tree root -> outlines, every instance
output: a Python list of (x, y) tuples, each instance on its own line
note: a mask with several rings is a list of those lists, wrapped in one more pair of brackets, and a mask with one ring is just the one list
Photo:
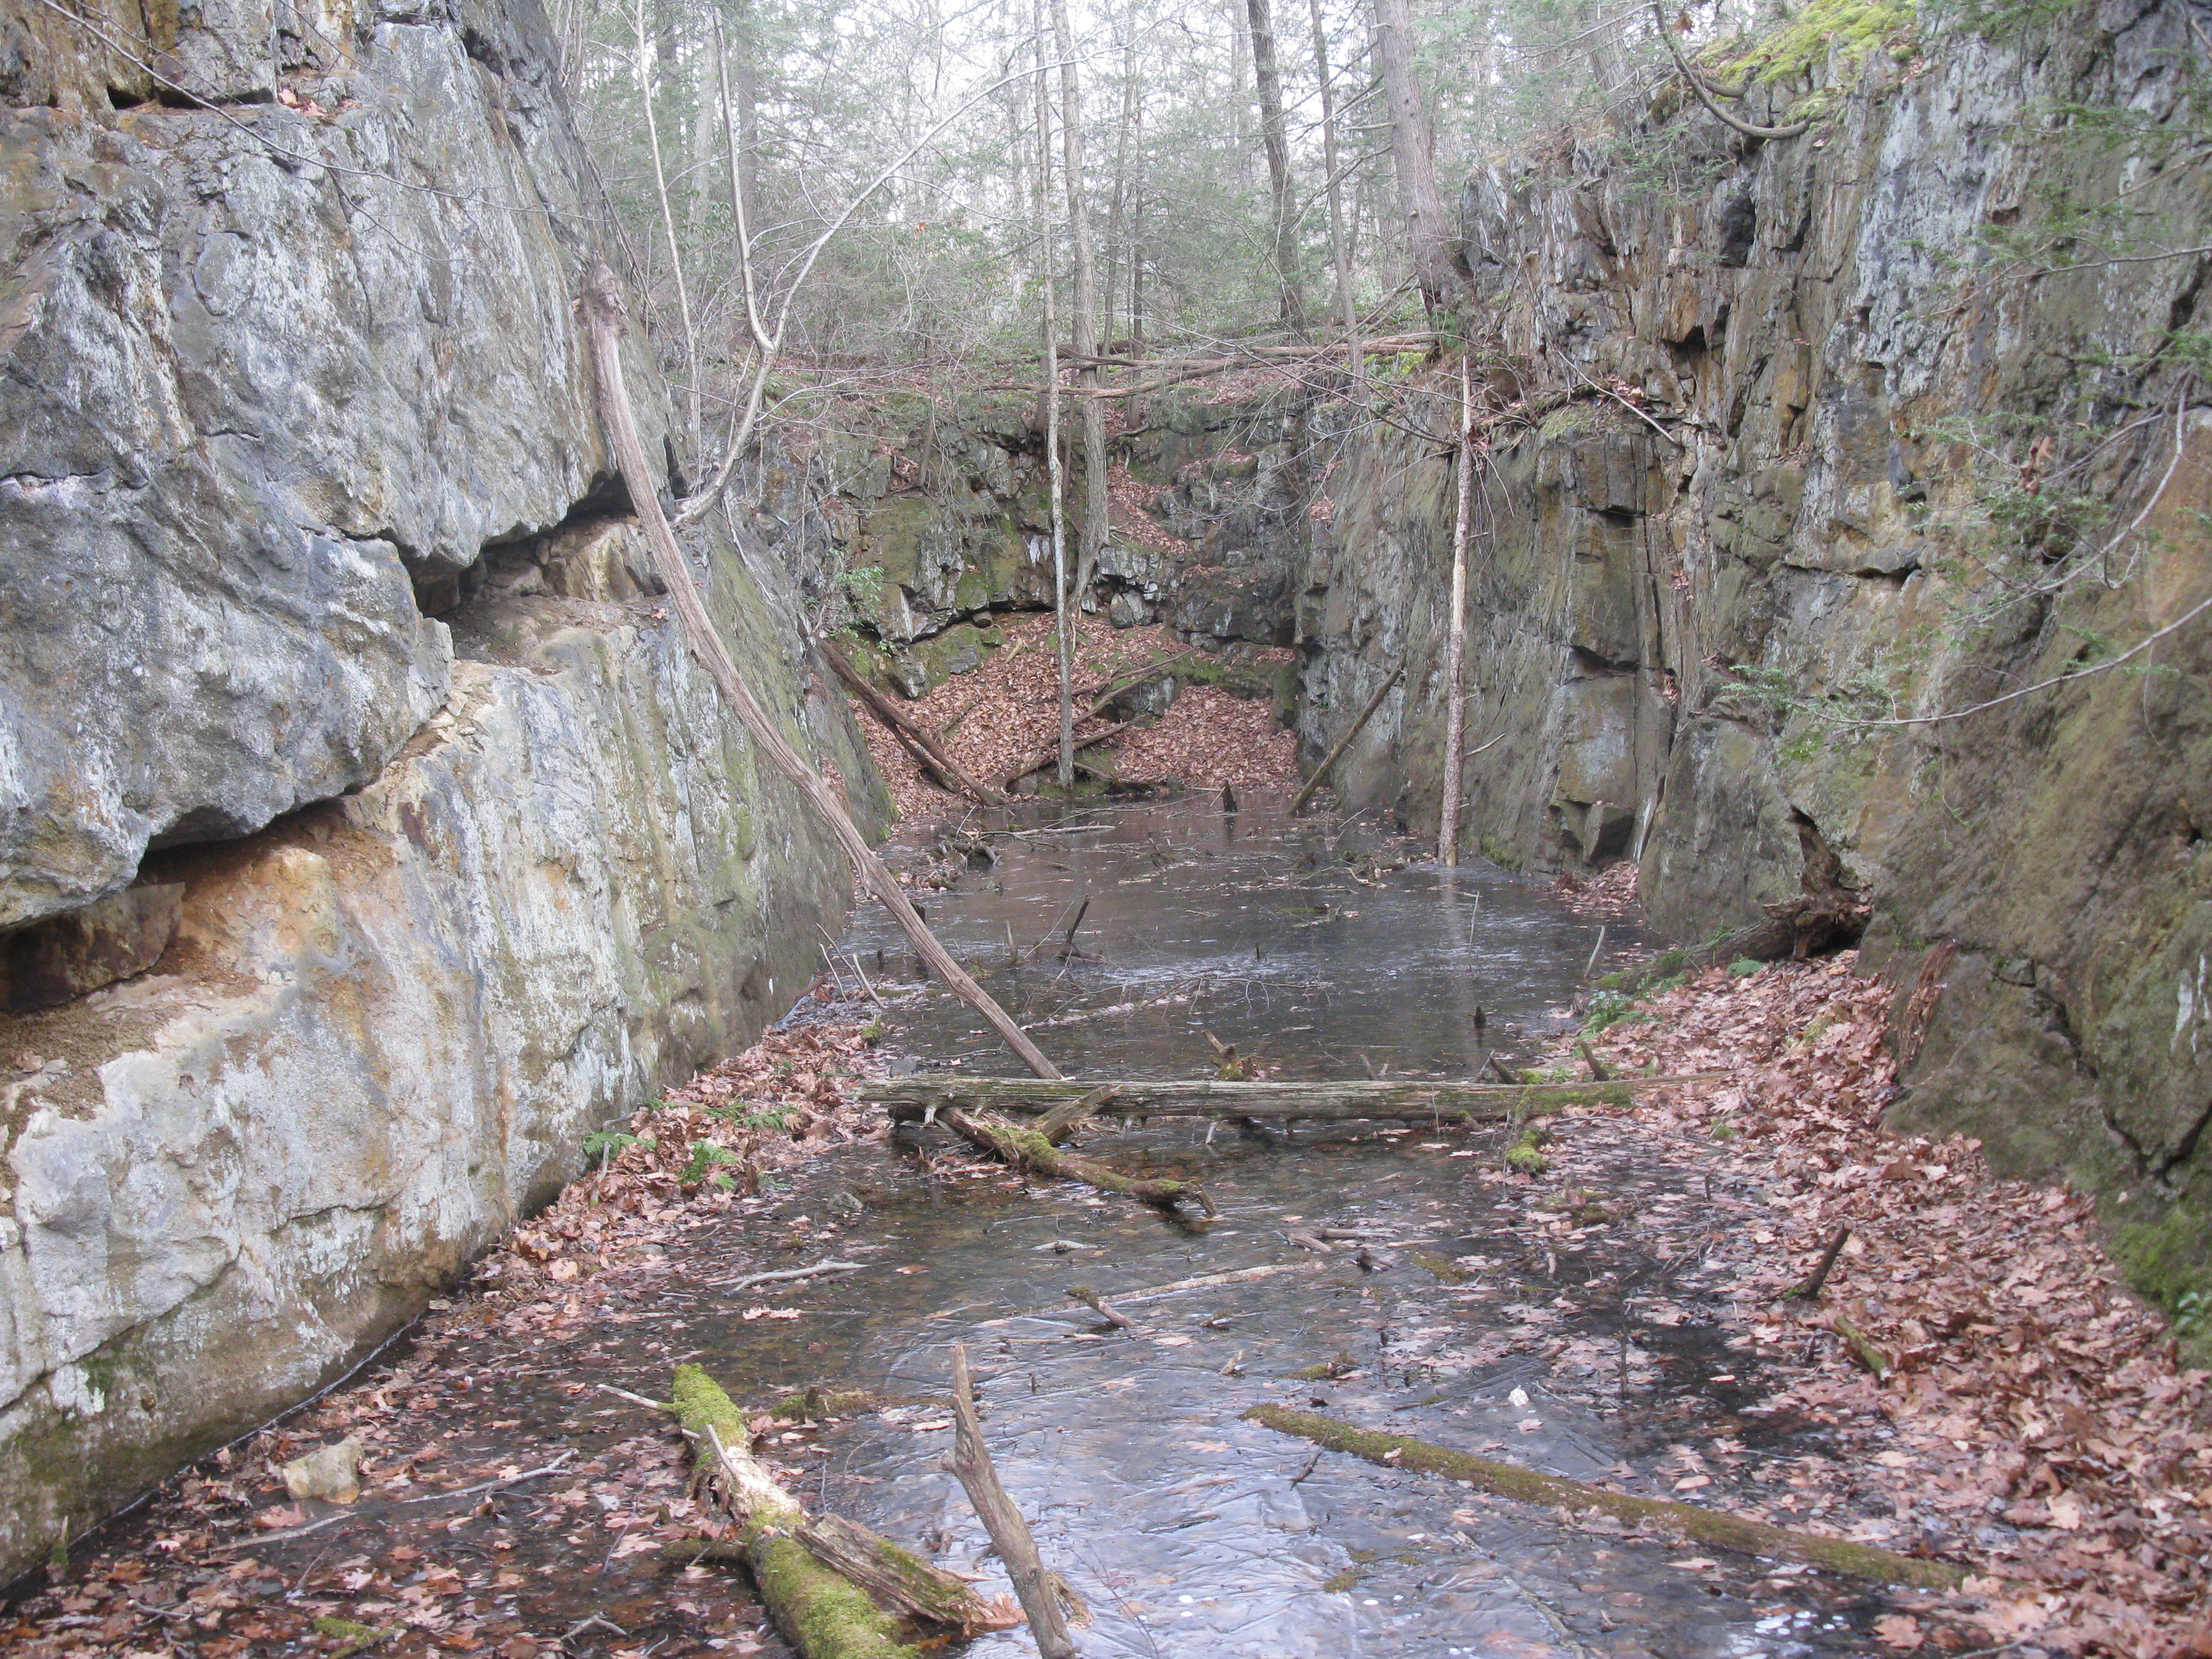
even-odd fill
[(1630, 1522), (1655, 1522), (1704, 1544), (1764, 1558), (1782, 1558), (1855, 1577), (1941, 1590), (1956, 1589), (1970, 1570), (1929, 1559), (1910, 1557), (1842, 1540), (1820, 1537), (1678, 1502), (1621, 1493), (1475, 1456), (1399, 1435), (1371, 1431), (1304, 1411), (1261, 1405), (1244, 1413), (1248, 1419), (1388, 1467), (1439, 1474), (1520, 1502), (1571, 1510), (1595, 1510)]

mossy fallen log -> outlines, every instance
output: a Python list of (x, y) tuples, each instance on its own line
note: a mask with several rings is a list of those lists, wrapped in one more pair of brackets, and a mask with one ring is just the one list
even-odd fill
[(941, 1113), (939, 1120), (979, 1149), (992, 1152), (1010, 1164), (1059, 1178), (1081, 1182), (1103, 1191), (1116, 1193), (1168, 1211), (1186, 1201), (1195, 1203), (1210, 1216), (1218, 1212), (1200, 1184), (1179, 1180), (1140, 1178), (1125, 1176), (1091, 1159), (1062, 1151), (1036, 1129), (973, 1116), (954, 1107)]
[(1955, 1589), (1968, 1575), (1969, 1569), (1936, 1560), (1904, 1555), (1843, 1540), (1822, 1537), (1669, 1500), (1618, 1492), (1437, 1446), (1401, 1435), (1378, 1431), (1292, 1408), (1262, 1405), (1244, 1413), (1249, 1420), (1390, 1468), (1443, 1475), (1516, 1501), (1574, 1510), (1595, 1510), (1626, 1522), (1657, 1523), (1703, 1544), (1766, 1559), (1782, 1558), (1854, 1577), (1934, 1589)]
[(1412, 1079), (1289, 1081), (1101, 1079), (1057, 1080), (1001, 1078), (905, 1077), (854, 1080), (855, 1097), (884, 1106), (895, 1121), (914, 1121), (952, 1109), (1044, 1114), (1098, 1094), (1089, 1115), (1131, 1118), (1189, 1116), (1265, 1121), (1393, 1119), (1469, 1123), (1510, 1121), (1568, 1104), (1627, 1106), (1639, 1090), (1722, 1081), (1731, 1074), (1719, 1072), (1574, 1082), (1492, 1084)]
[(811, 1520), (799, 1504), (749, 1452), (750, 1433), (742, 1415), (725, 1391), (699, 1365), (686, 1364), (674, 1370), (672, 1404), (678, 1422), (694, 1442), (696, 1472), (734, 1523), (732, 1534), (702, 1548), (706, 1559), (742, 1559), (751, 1571), (762, 1599), (786, 1639), (807, 1659), (919, 1659), (921, 1650), (902, 1640), (901, 1619), (878, 1604), (970, 1634), (1013, 1622), (1003, 1610), (983, 1601), (963, 1583), (866, 1528), (831, 1516)]

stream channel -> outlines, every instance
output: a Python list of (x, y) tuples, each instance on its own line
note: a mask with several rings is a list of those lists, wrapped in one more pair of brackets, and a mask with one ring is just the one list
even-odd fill
[[(1221, 1212), (1210, 1224), (1180, 1220), (1067, 1183), (959, 1176), (964, 1146), (935, 1128), (817, 1162), (778, 1207), (823, 1212), (841, 1182), (869, 1206), (834, 1248), (882, 1267), (778, 1298), (807, 1312), (774, 1332), (731, 1326), (726, 1354), (707, 1357), (736, 1384), (814, 1378), (919, 1402), (854, 1419), (821, 1437), (824, 1492), (854, 1516), (1006, 1588), (957, 1482), (943, 1472), (951, 1344), (968, 1346), (993, 1452), (1042, 1549), (1090, 1603), (1085, 1654), (1302, 1659), (1307, 1656), (1864, 1654), (1881, 1600), (1852, 1586), (1484, 1498), (1445, 1480), (1388, 1470), (1243, 1421), (1247, 1407), (1270, 1400), (1637, 1492), (1670, 1492), (1669, 1448), (1731, 1435), (1753, 1456), (1802, 1455), (1804, 1433), (1761, 1423), (1750, 1367), (1696, 1314), (1680, 1324), (1622, 1322), (1620, 1284), (1649, 1280), (1656, 1265), (1603, 1232), (1553, 1250), (1516, 1231), (1532, 1194), (1498, 1168), (1505, 1132), (1376, 1123), (1299, 1126), (1288, 1134), (1164, 1120), (1086, 1133), (1084, 1151), (1123, 1171), (1200, 1179)], [(1285, 793), (1225, 814), (1212, 799), (1024, 817), (950, 890), (926, 899), (930, 924), (1072, 1076), (1209, 1076), (1218, 1038), (1277, 1077), (1471, 1076), (1493, 1043), (1528, 1057), (1565, 1023), (1601, 926), (1543, 888), (1480, 863), (1449, 877), (1373, 826), (1285, 816)], [(866, 907), (839, 948), (854, 993), (860, 969), (890, 999), (884, 1047), (902, 1067), (1018, 1070), (972, 1012), (940, 988), (915, 990), (915, 967), (885, 913)], [(1284, 1229), (1363, 1231), (1372, 1269), (1346, 1243), (1306, 1271), (1131, 1305), (1135, 1330), (1116, 1333), (1064, 1293), (1081, 1283), (1107, 1298), (1209, 1273), (1306, 1260)], [(1679, 1170), (1624, 1171), (1660, 1207), (1687, 1201)], [(1054, 943), (1016, 969), (1008, 954), (1065, 927), (1087, 898), (1073, 957)], [(974, 1643), (974, 1659), (1035, 1651), (1018, 1631)], [(1608, 947), (1634, 941), (1615, 920)]]
[[(408, 1610), (435, 1644), (489, 1656), (786, 1655), (730, 1571), (672, 1563), (650, 1536), (682, 1479), (685, 1452), (638, 1395), (663, 1395), (672, 1362), (697, 1359), (745, 1403), (811, 1384), (879, 1395), (881, 1409), (772, 1430), (770, 1449), (807, 1503), (849, 1515), (1003, 1592), (1006, 1580), (945, 1458), (951, 1345), (968, 1347), (988, 1444), (1044, 1555), (1088, 1601), (1087, 1659), (1267, 1659), (1827, 1655), (1876, 1652), (1873, 1621), (1896, 1605), (1875, 1589), (1529, 1507), (1318, 1449), (1242, 1417), (1269, 1401), (1629, 1491), (1749, 1506), (1825, 1449), (1821, 1425), (1764, 1408), (1772, 1382), (1719, 1322), (1731, 1263), (1747, 1259), (1744, 1192), (1596, 1111), (1558, 1121), (1604, 1170), (1606, 1223), (1563, 1218), (1588, 1198), (1503, 1168), (1506, 1130), (1375, 1121), (1254, 1131), (1188, 1120), (1094, 1125), (1083, 1150), (1122, 1171), (1202, 1180), (1219, 1215), (1181, 1219), (1071, 1183), (1015, 1176), (933, 1126), (829, 1147), (749, 1197), (692, 1207), (647, 1260), (540, 1304), (461, 1292), (356, 1376), (333, 1422), (389, 1422), (378, 1480), (402, 1478), (351, 1511), (310, 1502), (310, 1534), (222, 1557), (193, 1595), (349, 1609), (380, 1624)], [(1208, 1034), (1278, 1077), (1472, 1076), (1493, 1043), (1526, 1063), (1565, 1025), (1601, 926), (1545, 888), (1480, 863), (1449, 877), (1373, 823), (1293, 818), (1256, 790), (1231, 815), (1214, 799), (1016, 810), (995, 818), (950, 889), (920, 895), (939, 935), (1073, 1075), (1206, 1077), (1219, 1062)], [(885, 914), (868, 906), (837, 946), (846, 1000), (806, 998), (787, 1019), (865, 1020), (878, 993), (890, 1068), (1017, 1070), (969, 1009), (920, 975)], [(167, 1552), (230, 1492), (226, 1450), (164, 1498), (114, 1522), (86, 1550)], [(1141, 1292), (1195, 1276), (1268, 1265), (1298, 1270), (1161, 1298)], [(861, 1270), (744, 1289), (733, 1279), (831, 1257)], [(1134, 1329), (1115, 1332), (1065, 1293), (1079, 1284), (1127, 1303)], [(1019, 1629), (970, 1644), (970, 1659), (1034, 1653)], [(1316, 1256), (1285, 1235), (1318, 1229), (1358, 1235)], [(490, 1477), (553, 1469), (481, 1498)], [(1071, 954), (1059, 941), (1086, 899)], [(1615, 919), (1607, 945), (1638, 942)]]

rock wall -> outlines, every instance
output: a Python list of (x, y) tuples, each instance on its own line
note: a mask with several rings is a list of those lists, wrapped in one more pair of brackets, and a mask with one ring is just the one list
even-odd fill
[[(1771, 143), (1736, 138), (1700, 112), (1656, 109), (1643, 131), (1472, 179), (1463, 198), (1464, 249), (1494, 370), (1470, 603), (1470, 744), (1498, 740), (1468, 765), (1469, 842), (1504, 863), (1549, 867), (1638, 855), (1650, 914), (1678, 938), (1702, 939), (1814, 889), (1871, 896), (1868, 956), (1899, 988), (1895, 1034), (1910, 1090), (1892, 1112), (1899, 1124), (1977, 1133), (2008, 1170), (2097, 1184), (2145, 1285), (2171, 1299), (2206, 1279), (2212, 1231), (2212, 1012), (2203, 967), (2212, 949), (2212, 613), (2184, 620), (2212, 594), (2212, 408), (2204, 407), (2202, 224), (2212, 222), (2212, 174), (2202, 161), (2206, 94), (2185, 4), (2112, 0), (2039, 32), (1923, 35), (1919, 56), (1814, 62), (1800, 78), (1753, 82), (1745, 108), (1755, 121), (1809, 94), (1806, 136)], [(1450, 562), (1451, 482), (1434, 449), (1390, 438), (1349, 451), (1301, 601), (1310, 754), (1334, 738), (1381, 673), (1402, 659), (1409, 675), (1346, 766), (1341, 787), (1432, 830), (1440, 793), (1442, 621)], [(2013, 696), (2160, 634), (2140, 655), (2073, 683)]]
[[(337, 1376), (582, 1162), (580, 1137), (704, 1058), (743, 1043), (791, 1002), (850, 890), (845, 861), (723, 708), (653, 594), (596, 419), (586, 346), (570, 313), (597, 222), (535, 0), (414, 0), (157, 8), (112, 0), (82, 25), (33, 6), (0, 18), (0, 910), (10, 1017), (0, 1026), (0, 1577), (16, 1571), (170, 1469)], [(738, 660), (793, 737), (836, 767), (866, 823), (888, 813), (849, 717), (799, 660), (795, 604), (780, 567), (717, 529), (693, 553)], [(641, 339), (630, 340), (633, 390), (653, 450), (666, 453), (667, 397)]]
[[(867, 656), (886, 683), (917, 697), (952, 674), (971, 672), (1001, 642), (992, 619), (1001, 611), (1049, 609), (1052, 600), (1048, 483), (1033, 400), (980, 395), (951, 404), (910, 395), (825, 407), (811, 423), (771, 438), (745, 483), (746, 530), (790, 565), (816, 615), (846, 614), (881, 647)], [(1290, 643), (1294, 626), (1294, 588), (1305, 556), (1308, 458), (1304, 414), (1291, 398), (1218, 403), (1188, 394), (1152, 398), (1137, 411), (1117, 406), (1109, 442), (1114, 527), (1085, 605), (1122, 627), (1160, 622), (1210, 651)], [(1081, 472), (1072, 456), (1066, 499), (1081, 501)], [(875, 572), (874, 583), (840, 586), (841, 572)]]

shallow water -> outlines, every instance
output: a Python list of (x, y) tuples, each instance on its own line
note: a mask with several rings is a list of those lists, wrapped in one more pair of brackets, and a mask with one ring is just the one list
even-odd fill
[[(1540, 1233), (1532, 1208), (1567, 1200), (1499, 1168), (1503, 1134), (1426, 1124), (1305, 1125), (1287, 1134), (1167, 1119), (1085, 1135), (1089, 1154), (1128, 1171), (1204, 1181), (1220, 1213), (1211, 1224), (1180, 1220), (1067, 1183), (1014, 1180), (935, 1130), (829, 1151), (758, 1197), (690, 1213), (643, 1263), (592, 1280), (588, 1295), (511, 1308), (465, 1297), (440, 1316), (398, 1380), (371, 1367), (362, 1421), (390, 1420), (386, 1463), (407, 1457), (420, 1496), (307, 1507), (332, 1528), (270, 1544), (214, 1577), (261, 1604), (381, 1622), (432, 1593), (441, 1611), (408, 1639), (574, 1654), (785, 1653), (722, 1569), (689, 1569), (650, 1547), (682, 1485), (684, 1450), (651, 1409), (601, 1391), (665, 1394), (670, 1364), (696, 1358), (752, 1403), (811, 1382), (886, 1396), (886, 1409), (775, 1432), (773, 1450), (810, 1502), (849, 1515), (977, 1576), (987, 1592), (1007, 1587), (956, 1480), (940, 1468), (952, 1345), (964, 1344), (978, 1376), (986, 1436), (1048, 1561), (1087, 1599), (1082, 1651), (1151, 1659), (1443, 1659), (1444, 1655), (1784, 1656), (1874, 1651), (1872, 1619), (1893, 1605), (1859, 1588), (1496, 1500), (1333, 1453), (1243, 1420), (1262, 1401), (1318, 1411), (1571, 1477), (1670, 1494), (1703, 1450), (1714, 1457), (1708, 1501), (1757, 1501), (1756, 1474), (1822, 1454), (1820, 1427), (1765, 1414), (1749, 1353), (1730, 1349), (1708, 1285), (1736, 1243), (1711, 1219), (1711, 1176), (1614, 1128), (1604, 1195), (1635, 1222)], [(1471, 1075), (1493, 1046), (1527, 1059), (1565, 1017), (1601, 924), (1568, 910), (1550, 891), (1480, 865), (1448, 878), (1370, 824), (1285, 820), (1278, 799), (1088, 809), (1074, 834), (1006, 834), (948, 891), (923, 895), (932, 923), (1071, 1073), (1205, 1076), (1217, 1061), (1209, 1033), (1279, 1076)], [(859, 995), (862, 975), (888, 999), (884, 1050), (902, 1064), (1006, 1073), (1015, 1068), (965, 1006), (920, 983), (902, 942), (872, 908), (854, 919), (839, 969)], [(98, 1548), (145, 1551), (206, 1510), (159, 1503), (105, 1529)], [(798, 1284), (729, 1288), (732, 1279), (838, 1255), (866, 1270)], [(1156, 1299), (1139, 1292), (1211, 1272), (1291, 1267), (1273, 1277)], [(1073, 1285), (1121, 1299), (1135, 1328), (1113, 1333), (1065, 1292)], [(562, 1462), (558, 1475), (472, 1497), (486, 1476)], [(1362, 1234), (1317, 1258), (1283, 1236), (1306, 1228)], [(1021, 1632), (973, 1644), (975, 1659), (1033, 1651)], [(412, 1416), (380, 1419), (378, 1389), (404, 1395)], [(1026, 831), (1058, 829), (1049, 808), (1000, 823)], [(1583, 1119), (1563, 1130), (1601, 1147), (1607, 1126)]]
[[(1603, 1241), (1534, 1252), (1513, 1229), (1528, 1193), (1498, 1171), (1498, 1136), (1375, 1124), (1251, 1134), (1165, 1121), (1087, 1136), (1085, 1151), (1126, 1170), (1201, 1178), (1222, 1213), (1210, 1224), (1182, 1222), (1061, 1182), (1034, 1182), (1026, 1195), (932, 1169), (937, 1131), (910, 1152), (851, 1149), (776, 1204), (781, 1218), (847, 1218), (872, 1271), (780, 1299), (805, 1313), (778, 1333), (727, 1326), (706, 1363), (739, 1381), (830, 1380), (911, 1402), (812, 1436), (823, 1499), (1006, 1588), (944, 1456), (951, 1345), (968, 1346), (994, 1454), (1045, 1554), (1090, 1602), (1085, 1653), (1159, 1656), (1740, 1655), (1865, 1651), (1875, 1602), (1742, 1561), (1708, 1561), (1685, 1546), (1607, 1533), (1329, 1452), (1243, 1420), (1251, 1404), (1278, 1401), (1579, 1478), (1663, 1492), (1660, 1459), (1695, 1425), (1759, 1433), (1727, 1412), (1753, 1392), (1711, 1332), (1623, 1323), (1622, 1302), (1653, 1265)], [(1043, 1027), (1038, 1040), (1075, 1075), (1203, 1076), (1213, 1062), (1208, 1031), (1281, 1075), (1470, 1075), (1492, 1045), (1528, 1047), (1563, 1018), (1600, 926), (1486, 865), (1451, 876), (1419, 866), (1355, 878), (1403, 848), (1369, 828), (1285, 820), (1277, 805), (1247, 799), (1236, 816), (1188, 803), (1069, 815), (1093, 830), (990, 840), (1000, 860), (927, 902), (932, 927), (1021, 1018), (1044, 1020), (1138, 1003), (1134, 1011)], [(889, 1010), (887, 1047), (935, 1065), (1012, 1072), (971, 1012), (934, 987)], [(1064, 1294), (1075, 1283), (1115, 1297), (1204, 1273), (1287, 1262), (1299, 1272), (1130, 1305), (1136, 1330), (1116, 1334)], [(912, 965), (881, 913), (863, 912), (844, 944), (848, 981), (911, 982)], [(1305, 1255), (1281, 1236), (1293, 1226), (1363, 1229), (1374, 1265)], [(1009, 951), (1061, 929), (1087, 896), (1074, 957), (1006, 966)], [(1563, 1375), (1556, 1352), (1577, 1341), (1620, 1351)], [(1018, 1632), (975, 1643), (978, 1656), (1032, 1651)], [(1341, 1376), (1315, 1382), (1291, 1374), (1333, 1362)]]

